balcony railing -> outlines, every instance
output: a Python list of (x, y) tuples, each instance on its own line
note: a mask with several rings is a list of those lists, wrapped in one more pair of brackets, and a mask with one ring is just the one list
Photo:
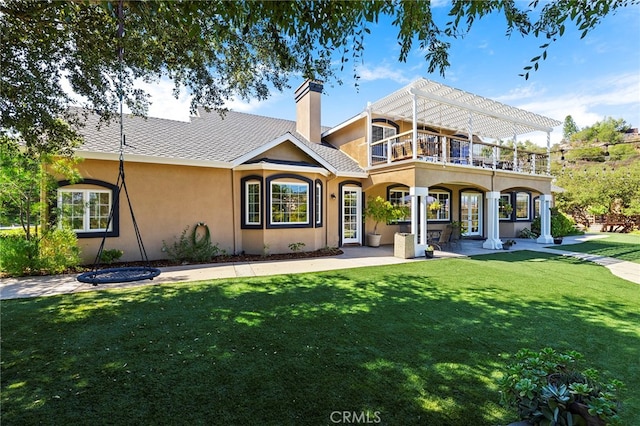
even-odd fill
[(371, 144), (370, 155), (371, 165), (389, 164), (394, 162), (412, 159), (429, 162), (465, 165), (474, 167), (505, 170), (534, 174), (547, 174), (548, 156), (546, 154), (514, 149), (515, 148), (484, 142), (471, 142), (467, 139), (423, 131), (418, 131), (417, 141), (413, 141), (413, 132), (409, 131), (375, 142)]

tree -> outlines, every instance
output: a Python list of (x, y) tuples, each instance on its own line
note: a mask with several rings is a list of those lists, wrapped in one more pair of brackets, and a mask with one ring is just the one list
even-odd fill
[(563, 129), (563, 139), (567, 141), (570, 140), (571, 136), (579, 131), (577, 125), (573, 119), (571, 115), (567, 115), (564, 122)]
[(79, 178), (75, 169), (76, 160), (65, 156), (54, 156), (27, 150), (21, 147), (16, 139), (12, 139), (5, 135), (0, 135), (0, 223), (14, 224), (18, 223), (24, 231), (25, 239), (29, 241), (38, 237), (38, 225), (45, 230), (48, 224), (48, 217), (49, 201), (52, 191), (56, 186), (56, 181), (50, 173), (55, 173), (76, 182)]
[[(443, 74), (449, 65), (448, 49), (455, 40), (464, 37), (476, 20), (495, 12), (505, 16), (506, 35), (518, 34), (544, 38), (548, 42), (541, 46), (542, 53), (532, 59), (532, 65), (525, 67), (525, 78), (545, 59), (551, 43), (563, 34), (568, 22), (573, 22), (582, 32), (583, 38), (604, 17), (623, 7), (636, 4), (638, 0), (551, 1), (542, 4), (537, 0), (527, 4), (515, 0), (482, 2), (467, 0), (453, 2), (449, 11), (450, 21), (444, 24), (435, 22), (429, 2), (407, 2), (392, 0), (368, 2), (305, 1), (275, 2), (189, 1), (119, 2), (92, 1), (42, 2), (31, 0), (7, 0), (0, 3), (0, 22), (2, 27), (1, 76), (0, 80), (2, 132), (21, 136), (29, 146), (42, 144), (47, 152), (69, 148), (65, 142), (75, 137), (69, 133), (66, 139), (50, 137), (60, 131), (58, 119), (67, 114), (70, 105), (80, 104), (101, 114), (106, 121), (116, 114), (121, 97), (134, 114), (145, 115), (148, 104), (147, 94), (135, 87), (134, 79), (152, 80), (168, 76), (175, 84), (175, 94), (185, 88), (192, 96), (192, 111), (198, 106), (220, 110), (230, 97), (265, 99), (271, 89), (282, 90), (293, 72), (314, 79), (330, 80), (335, 78), (334, 58), (342, 69), (351, 60), (354, 67), (364, 54), (364, 40), (381, 16), (390, 16), (398, 31), (399, 61), (405, 61), (415, 42), (424, 51), (429, 71)], [(62, 88), (65, 80), (82, 100), (78, 101)], [(120, 18), (124, 25), (124, 33), (117, 28)], [(117, 52), (124, 52), (122, 67)], [(67, 122), (76, 118), (66, 115)]]
[(552, 172), (557, 178), (557, 185), (563, 188), (564, 192), (557, 194), (557, 205), (565, 212), (571, 215), (579, 222), (588, 227), (591, 215), (622, 216), (629, 218), (640, 215), (640, 163), (640, 143), (626, 143), (623, 134), (630, 126), (623, 120), (609, 117), (572, 135), (570, 142), (564, 153), (565, 161), (552, 165)]

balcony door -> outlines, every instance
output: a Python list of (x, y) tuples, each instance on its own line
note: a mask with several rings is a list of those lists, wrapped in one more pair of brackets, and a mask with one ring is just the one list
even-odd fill
[(341, 201), (342, 229), (342, 244), (358, 244), (362, 242), (362, 201), (361, 203), (362, 195), (361, 188), (356, 186), (345, 186), (342, 188)]
[(460, 219), (462, 223), (462, 235), (470, 237), (477, 236), (482, 236), (482, 224), (483, 214), (482, 210), (483, 202), (483, 194), (476, 192), (461, 192), (461, 214)]

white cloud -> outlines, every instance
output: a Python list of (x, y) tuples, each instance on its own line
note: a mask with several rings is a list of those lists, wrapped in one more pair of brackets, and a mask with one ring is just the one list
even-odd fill
[[(572, 116), (578, 127), (587, 127), (610, 116), (617, 118), (624, 118), (629, 124), (636, 125), (640, 124), (636, 120), (640, 120), (640, 76), (634, 73), (625, 73), (617, 75), (610, 75), (601, 77), (596, 80), (576, 80), (573, 85), (564, 88), (560, 91), (545, 87), (541, 87), (534, 83), (514, 89), (504, 95), (493, 98), (499, 101), (561, 121), (568, 115)], [(546, 134), (537, 131), (537, 133), (519, 136), (518, 140), (529, 140), (540, 145), (546, 145)], [(559, 125), (551, 135), (551, 144), (558, 142), (562, 139), (562, 125)]]
[(147, 83), (140, 81), (135, 81), (135, 87), (143, 90), (150, 95), (150, 103), (148, 115), (152, 117), (162, 118), (180, 121), (189, 121), (190, 113), (190, 107), (191, 97), (182, 90), (177, 100), (173, 94), (173, 82), (167, 79), (161, 79), (160, 81), (152, 83)]
[(485, 51), (484, 53), (490, 56), (494, 55), (495, 52), (494, 51), (490, 46), (489, 42), (488, 41), (484, 41), (479, 45), (477, 47), (482, 50)]
[(525, 86), (521, 86), (511, 90), (508, 93), (494, 98), (496, 101), (505, 103), (510, 102), (516, 100), (528, 99), (533, 97), (537, 97), (545, 93), (547, 90), (538, 88), (535, 83), (531, 82)]
[(393, 67), (392, 65), (384, 62), (372, 68), (366, 65), (358, 66), (357, 71), (360, 77), (360, 82), (366, 82), (387, 79), (402, 84), (408, 84), (416, 78), (408, 78), (401, 69)]
[[(271, 106), (283, 100), (284, 94), (279, 92), (272, 91), (269, 98), (265, 100), (260, 101), (255, 99), (248, 101), (236, 100), (234, 99), (226, 103), (225, 106), (229, 109), (235, 111), (247, 113), (253, 113), (260, 109)], [(289, 96), (290, 99), (293, 96)]]

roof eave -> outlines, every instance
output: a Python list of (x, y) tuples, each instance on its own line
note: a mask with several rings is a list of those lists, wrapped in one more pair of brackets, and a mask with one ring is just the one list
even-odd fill
[[(124, 154), (124, 162), (158, 164), (184, 166), (230, 169), (234, 166), (229, 162), (206, 160), (171, 158), (156, 156), (150, 156), (134, 154)], [(119, 161), (120, 157), (118, 153), (109, 153), (90, 151), (85, 151), (79, 150), (75, 152), (78, 157), (85, 159), (111, 161)]]

